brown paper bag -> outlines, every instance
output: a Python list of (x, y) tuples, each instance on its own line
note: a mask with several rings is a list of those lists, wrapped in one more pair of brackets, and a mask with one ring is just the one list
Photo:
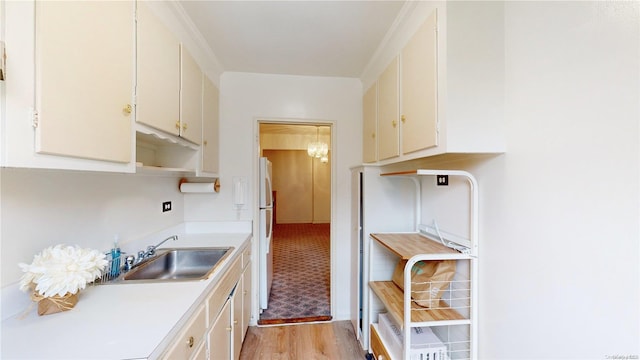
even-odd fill
[[(412, 283), (411, 288), (412, 292), (411, 296), (415, 303), (420, 306), (430, 308), (434, 308), (439, 307), (439, 301), (447, 289), (450, 285), (450, 281), (454, 278), (456, 269), (456, 260), (430, 260), (428, 261), (419, 261), (414, 264), (411, 270), (411, 279)], [(404, 269), (408, 260), (400, 260), (395, 269), (391, 280), (404, 291)]]
[(38, 314), (43, 315), (52, 314), (72, 309), (76, 305), (78, 301), (78, 293), (74, 294), (67, 293), (63, 296), (43, 297), (40, 296), (38, 302)]

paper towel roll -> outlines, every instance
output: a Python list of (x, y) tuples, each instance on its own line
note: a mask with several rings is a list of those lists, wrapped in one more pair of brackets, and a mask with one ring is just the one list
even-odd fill
[(184, 193), (212, 193), (216, 192), (215, 183), (185, 183), (180, 184), (180, 191)]

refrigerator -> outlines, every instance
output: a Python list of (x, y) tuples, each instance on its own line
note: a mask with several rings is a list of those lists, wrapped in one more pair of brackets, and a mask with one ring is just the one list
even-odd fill
[(273, 276), (273, 251), (272, 234), (273, 216), (272, 171), (272, 163), (265, 157), (259, 158), (259, 299), (261, 311), (267, 309)]

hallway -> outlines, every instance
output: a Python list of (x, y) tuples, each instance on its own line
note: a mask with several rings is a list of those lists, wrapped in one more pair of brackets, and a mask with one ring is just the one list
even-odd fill
[(273, 229), (274, 255), (274, 268), (273, 283), (269, 300), (269, 307), (261, 314), (258, 324), (262, 325), (331, 320), (330, 295), (330, 224), (276, 224)]

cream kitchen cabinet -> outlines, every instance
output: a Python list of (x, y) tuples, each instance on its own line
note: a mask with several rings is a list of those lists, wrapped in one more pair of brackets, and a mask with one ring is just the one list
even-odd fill
[(166, 359), (193, 359), (202, 358), (203, 346), (207, 339), (204, 335), (207, 328), (206, 307), (203, 303), (185, 326), (183, 331), (178, 335), (164, 357)]
[(399, 155), (399, 123), (398, 119), (399, 111), (398, 82), (398, 57), (395, 57), (382, 73), (378, 80), (378, 100), (377, 133), (378, 159), (383, 160), (393, 158)]
[(230, 334), (232, 330), (231, 321), (231, 308), (232, 301), (227, 300), (224, 304), (217, 318), (214, 322), (208, 335), (209, 343), (209, 359), (214, 360), (226, 360), (231, 359), (232, 354)]
[(202, 140), (202, 72), (196, 62), (188, 51), (165, 25), (160, 20), (144, 2), (138, 2), (137, 25), (137, 106), (137, 122), (165, 132), (171, 135), (182, 137), (196, 144), (200, 144)]
[(377, 148), (376, 144), (377, 124), (377, 83), (375, 83), (366, 91), (363, 100), (363, 163), (369, 163), (377, 161)]
[(219, 91), (215, 85), (210, 81), (208, 77), (204, 76), (203, 85), (202, 116), (203, 120), (202, 139), (202, 153), (201, 168), (203, 173), (212, 174), (217, 174), (219, 170)]
[(377, 79), (378, 95), (377, 139), (378, 163), (383, 165), (415, 159), (432, 157), (444, 160), (477, 154), (498, 154), (505, 151), (504, 88), (504, 9), (501, 3), (464, 3), (448, 2), (440, 3), (416, 2), (401, 20), (401, 24), (394, 35), (394, 45), (386, 50), (386, 56), (397, 56), (379, 73), (369, 77)]
[(200, 168), (202, 133), (203, 74), (197, 64), (178, 39), (153, 12), (150, 4), (140, 1), (137, 5), (137, 55), (136, 120), (138, 124), (136, 131), (136, 162), (145, 169), (160, 169), (164, 172), (177, 172), (184, 175), (191, 175)]
[[(110, 161), (120, 163), (130, 163), (132, 155), (133, 64), (134, 3), (130, 1), (64, 2), (38, 1), (35, 5), (35, 98), (36, 102), (32, 125), (36, 128), (36, 153), (60, 155), (68, 157)], [(7, 75), (7, 81), (18, 80)], [(13, 56), (10, 48), (8, 53)]]
[(232, 360), (240, 358), (240, 353), (251, 315), (251, 258), (250, 245), (235, 260), (206, 299), (198, 308), (171, 343), (161, 357), (163, 359), (191, 359)]
[[(393, 158), (437, 145), (437, 80), (436, 13), (434, 12), (422, 25), (402, 50), (400, 56), (394, 58), (381, 74), (377, 82), (378, 93), (377, 104), (378, 115), (377, 119), (378, 137), (377, 145), (378, 155), (378, 160), (385, 160)], [(371, 102), (371, 94), (365, 94), (366, 101)], [(370, 156), (364, 162), (373, 162)], [(368, 140), (365, 133), (363, 143)], [(368, 102), (366, 106), (372, 107)]]
[(202, 116), (203, 92), (203, 75), (198, 65), (183, 44), (180, 48), (180, 77), (181, 81), (180, 92), (180, 123), (179, 136), (197, 144), (201, 144), (202, 140), (202, 128), (203, 120)]
[[(243, 289), (242, 294), (243, 299), (242, 304), (242, 336), (241, 334), (243, 340), (246, 336), (251, 318), (251, 314), (252, 280), (252, 276), (251, 267), (249, 266), (249, 262), (246, 263), (242, 278)], [(247, 256), (250, 257), (250, 253), (247, 253)]]
[(176, 136), (180, 134), (180, 88), (181, 84), (180, 71), (180, 42), (173, 34), (156, 16), (145, 2), (139, 1), (137, 5), (137, 76), (136, 95), (137, 99), (136, 112), (136, 121)]
[(234, 261), (215, 287), (184, 326), (161, 357), (163, 359), (185, 359), (238, 360), (250, 318), (251, 300), (251, 280), (250, 276), (251, 270), (250, 263), (250, 244)]
[(437, 112), (437, 13), (433, 12), (426, 20), (401, 51), (401, 75), (400, 79), (401, 109), (401, 122), (402, 154), (406, 154), (438, 145)]

